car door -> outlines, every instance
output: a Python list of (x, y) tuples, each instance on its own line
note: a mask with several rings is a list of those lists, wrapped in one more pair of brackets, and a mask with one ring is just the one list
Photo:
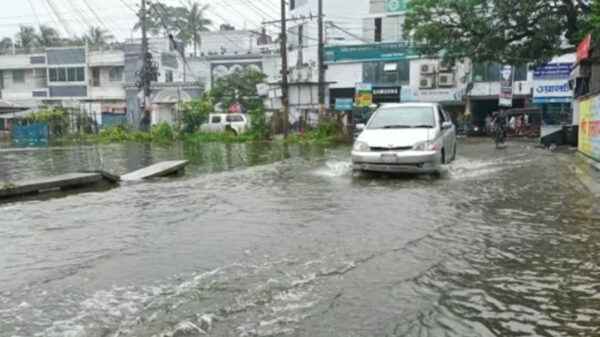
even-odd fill
[[(445, 148), (447, 149), (446, 153), (450, 156), (453, 157), (454, 155), (453, 151), (455, 150), (456, 146), (456, 128), (454, 124), (453, 124), (451, 128), (444, 130), (446, 131), (444, 135), (446, 139), (445, 144)], [(452, 120), (447, 110), (445, 110), (442, 106), (442, 113), (444, 117), (444, 121), (452, 123)]]
[(220, 115), (214, 115), (211, 117), (210, 126), (210, 131), (213, 132), (218, 132), (223, 131), (222, 124), (222, 116)]
[(447, 121), (446, 119), (446, 115), (443, 109), (439, 104), (437, 108), (438, 112), (439, 127), (440, 129), (443, 146), (444, 150), (445, 148), (446, 160), (451, 157), (452, 145), (450, 141), (450, 135), (452, 131), (451, 129), (445, 129), (441, 126)]

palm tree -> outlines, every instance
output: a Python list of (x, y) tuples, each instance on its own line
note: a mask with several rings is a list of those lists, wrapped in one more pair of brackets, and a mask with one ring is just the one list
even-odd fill
[(39, 45), (45, 47), (55, 47), (61, 45), (61, 38), (59, 32), (55, 29), (51, 27), (45, 26), (39, 26), (39, 35), (36, 35), (36, 40)]
[(20, 26), (20, 29), (16, 36), (19, 41), (20, 41), (19, 46), (21, 48), (25, 50), (26, 51), (31, 51), (31, 49), (35, 47), (36, 43), (37, 42), (35, 29), (32, 27), (24, 26)]
[(1, 40), (0, 41), (0, 54), (7, 54), (11, 53), (12, 49), (13, 42), (11, 38), (6, 37)]
[(200, 46), (201, 42), (200, 32), (209, 31), (208, 26), (212, 23), (211, 20), (205, 17), (205, 12), (208, 8), (208, 3), (202, 6), (194, 1), (188, 0), (188, 6), (182, 11), (183, 21), (183, 27), (177, 37), (187, 44), (191, 41), (193, 44), (195, 58), (197, 55), (198, 47)]
[[(146, 25), (148, 33), (153, 36), (163, 35), (170, 33), (166, 30), (173, 30), (177, 28), (174, 23), (178, 18), (173, 15), (177, 7), (171, 7), (160, 2), (150, 3), (147, 11), (146, 20)], [(141, 8), (137, 15), (140, 19), (133, 27), (136, 30), (140, 30), (141, 28)]]
[(82, 37), (83, 41), (87, 41), (88, 45), (95, 47), (108, 45), (109, 41), (113, 39), (113, 36), (106, 31), (98, 27), (90, 27), (89, 32)]

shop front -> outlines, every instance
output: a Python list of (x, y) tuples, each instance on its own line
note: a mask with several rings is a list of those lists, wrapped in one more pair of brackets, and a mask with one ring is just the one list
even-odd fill
[[(572, 106), (573, 96), (573, 92), (569, 84), (569, 78), (573, 63), (567, 62), (562, 63), (552, 63), (539, 67), (534, 71), (533, 78), (533, 98), (532, 102), (533, 106), (541, 110), (542, 116), (542, 123), (541, 132), (542, 142), (546, 138), (560, 139), (558, 135), (564, 126), (573, 125), (573, 111)], [(558, 136), (553, 137), (554, 133)]]

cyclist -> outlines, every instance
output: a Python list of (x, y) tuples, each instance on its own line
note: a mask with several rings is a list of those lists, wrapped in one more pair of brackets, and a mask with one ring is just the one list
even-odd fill
[(497, 146), (501, 143), (503, 144), (505, 142), (506, 136), (506, 132), (505, 128), (507, 121), (507, 115), (505, 111), (506, 110), (501, 109), (500, 111), (496, 112), (493, 113), (493, 121), (496, 126), (495, 138), (496, 144)]

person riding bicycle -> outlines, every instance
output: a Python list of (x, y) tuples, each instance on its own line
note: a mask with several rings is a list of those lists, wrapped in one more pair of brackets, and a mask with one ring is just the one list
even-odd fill
[(500, 138), (495, 141), (503, 143), (506, 138), (506, 128), (505, 128), (507, 124), (507, 113), (502, 108), (501, 110), (493, 113), (493, 120), (492, 120), (496, 127), (496, 130), (500, 132), (497, 134), (496, 138)]

